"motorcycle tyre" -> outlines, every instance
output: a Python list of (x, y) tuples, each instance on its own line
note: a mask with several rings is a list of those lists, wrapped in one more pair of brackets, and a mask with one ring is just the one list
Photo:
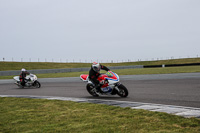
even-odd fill
[(35, 81), (33, 85), (35, 88), (40, 88), (41, 86), (40, 82), (36, 81)]
[(25, 88), (24, 87), (24, 86), (21, 85), (21, 82), (17, 81), (15, 84), (21, 89)]
[(98, 97), (99, 96), (96, 92), (92, 92), (92, 89), (95, 87), (91, 84), (87, 84), (86, 87), (87, 90), (89, 94), (90, 94), (94, 97)]
[(121, 83), (118, 87), (120, 91), (124, 91), (122, 93), (118, 92), (117, 93), (120, 97), (124, 97), (124, 98), (128, 96), (128, 91), (126, 87), (122, 84)]

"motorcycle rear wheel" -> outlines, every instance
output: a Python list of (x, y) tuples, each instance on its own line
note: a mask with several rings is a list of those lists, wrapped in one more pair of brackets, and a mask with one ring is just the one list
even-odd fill
[(121, 97), (127, 97), (128, 95), (128, 91), (126, 87), (122, 84), (121, 84), (118, 86), (119, 92), (116, 93)]
[(95, 97), (96, 97), (100, 96), (97, 94), (93, 85), (89, 83), (90, 84), (87, 84), (86, 88), (89, 94), (90, 94)]

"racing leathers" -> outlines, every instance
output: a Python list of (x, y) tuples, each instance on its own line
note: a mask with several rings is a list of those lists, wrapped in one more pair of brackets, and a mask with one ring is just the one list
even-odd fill
[(24, 72), (21, 72), (20, 77), (19, 75), (20, 81), (22, 86), (25, 86), (26, 81), (25, 80), (26, 75), (29, 75), (30, 73), (26, 71), (22, 71)]
[[(98, 79), (98, 78), (101, 74), (98, 72), (94, 71), (92, 67), (91, 68), (89, 72), (89, 78), (93, 84), (94, 84), (97, 91), (100, 91), (101, 85)], [(107, 67), (100, 64), (100, 69), (107, 71), (111, 70), (107, 68)]]

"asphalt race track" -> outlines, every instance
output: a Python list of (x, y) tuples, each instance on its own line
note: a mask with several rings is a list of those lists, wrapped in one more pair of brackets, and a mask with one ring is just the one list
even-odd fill
[(150, 103), (170, 105), (183, 106), (189, 107), (200, 108), (200, 73), (184, 73), (182, 74), (171, 74), (149, 75), (136, 75), (120, 76), (121, 82), (123, 84), (128, 88), (129, 92), (129, 96), (126, 98), (122, 98), (118, 96), (102, 96), (98, 98), (94, 98), (87, 92), (85, 87), (87, 83), (80, 81), (79, 77), (69, 78), (60, 78), (38, 79), (41, 83), (42, 87), (38, 89), (32, 88), (19, 89), (14, 83), (14, 80), (0, 80), (0, 95), (25, 95), (48, 96), (71, 97), (78, 98), (99, 99), (123, 101)]

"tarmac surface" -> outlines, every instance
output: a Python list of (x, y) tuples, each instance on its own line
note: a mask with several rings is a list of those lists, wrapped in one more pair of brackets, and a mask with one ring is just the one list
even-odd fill
[(114, 96), (108, 96), (92, 97), (87, 91), (85, 87), (86, 83), (81, 81), (78, 77), (70, 78), (57, 78), (39, 79), (42, 85), (42, 87), (38, 89), (32, 88), (28, 88), (20, 89), (14, 84), (14, 80), (0, 80), (0, 97), (16, 97), (39, 98), (65, 100), (81, 102), (87, 102), (105, 104), (118, 106), (123, 107), (130, 107), (134, 109), (144, 109), (152, 111), (156, 111), (169, 113), (186, 117), (195, 117), (200, 118), (200, 73), (183, 73), (181, 74), (170, 74), (148, 75), (136, 75), (120, 76), (121, 82), (123, 84), (128, 88), (129, 92), (129, 96), (126, 98), (122, 98), (116, 95)]

